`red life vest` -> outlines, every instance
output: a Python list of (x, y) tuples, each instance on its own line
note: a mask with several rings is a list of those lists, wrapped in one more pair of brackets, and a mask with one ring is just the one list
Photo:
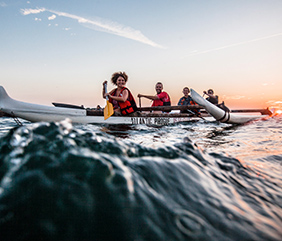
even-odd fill
[[(122, 115), (126, 115), (135, 112), (137, 109), (136, 103), (133, 96), (129, 90), (128, 88), (124, 87), (121, 91), (119, 95), (121, 98), (123, 90), (125, 90), (125, 88), (128, 92), (128, 97), (126, 101), (125, 102), (117, 101), (119, 107)], [(112, 94), (112, 95), (116, 96), (116, 92), (117, 90), (116, 88)], [(110, 97), (110, 102), (114, 101), (111, 98)]]

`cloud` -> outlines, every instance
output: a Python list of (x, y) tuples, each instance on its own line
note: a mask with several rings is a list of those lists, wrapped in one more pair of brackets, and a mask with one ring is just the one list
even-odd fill
[(6, 7), (8, 5), (4, 2), (0, 2), (0, 6), (2, 7)]
[(36, 9), (22, 9), (21, 11), (23, 15), (33, 14), (37, 14), (43, 12), (48, 12), (64, 17), (76, 20), (81, 24), (82, 24), (86, 27), (90, 28), (97, 31), (101, 31), (120, 36), (126, 38), (130, 39), (158, 48), (166, 48), (154, 42), (143, 35), (141, 31), (133, 29), (133, 28), (125, 26), (115, 22), (109, 21), (103, 20), (105, 19), (92, 20), (88, 19), (75, 15), (63, 12), (56, 11), (43, 8), (38, 8)]
[(191, 52), (189, 56), (200, 55), (198, 54), (203, 54), (211, 52), (216, 51), (233, 47), (241, 45), (245, 45), (246, 44), (263, 40), (280, 36), (282, 36), (282, 33), (279, 33), (275, 34), (263, 37), (250, 40), (237, 43), (220, 47), (203, 51), (195, 52), (196, 51)]
[(57, 16), (53, 14), (52, 16), (48, 17), (48, 20), (54, 20), (56, 17)]
[(275, 85), (275, 83), (263, 83), (262, 86), (271, 86)]
[(272, 100), (270, 100), (266, 102), (268, 105), (271, 105), (271, 107), (282, 107), (282, 101)]
[(36, 14), (43, 12), (47, 11), (46, 10), (45, 8), (38, 8), (36, 9), (21, 9), (21, 11), (23, 15)]

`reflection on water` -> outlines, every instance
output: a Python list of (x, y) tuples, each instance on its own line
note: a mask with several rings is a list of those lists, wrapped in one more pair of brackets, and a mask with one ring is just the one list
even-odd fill
[(280, 155), (282, 148), (282, 137), (281, 118), (273, 118), (266, 121), (259, 121), (248, 123), (244, 125), (233, 125), (215, 122), (207, 122), (203, 121), (160, 127), (149, 127), (145, 125), (131, 126), (105, 126), (101, 128), (102, 131), (117, 138), (130, 140), (130, 141), (150, 147), (158, 147), (167, 144), (172, 144), (183, 141), (184, 138), (189, 138), (199, 147), (208, 152), (224, 153), (245, 160), (249, 160), (270, 155)]

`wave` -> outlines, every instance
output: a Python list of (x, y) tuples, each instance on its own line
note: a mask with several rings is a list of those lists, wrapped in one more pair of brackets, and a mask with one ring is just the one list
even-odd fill
[(238, 159), (217, 153), (209, 153), (199, 148), (186, 137), (181, 142), (154, 148), (116, 138), (99, 129), (91, 130), (78, 128), (66, 122), (60, 123), (38, 123), (12, 129), (1, 138), (0, 150), (1, 155), (0, 162), (0, 231), (2, 240), (28, 240), (32, 238), (40, 240), (187, 240), (280, 240), (282, 236), (281, 203), (281, 185), (277, 185), (276, 180), (258, 174), (258, 170), (243, 164)]

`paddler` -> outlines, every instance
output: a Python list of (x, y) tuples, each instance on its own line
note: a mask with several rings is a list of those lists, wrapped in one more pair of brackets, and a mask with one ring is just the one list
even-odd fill
[(206, 95), (207, 95), (209, 96), (205, 99), (208, 101), (222, 109), (227, 112), (230, 112), (230, 109), (226, 106), (225, 105), (224, 100), (223, 102), (219, 104), (219, 99), (217, 95), (214, 95), (214, 91), (211, 89), (210, 88), (207, 92), (205, 91), (202, 92)]
[(114, 89), (109, 92), (110, 93), (105, 93), (105, 85), (107, 82), (107, 80), (103, 82), (103, 90), (102, 92), (103, 98), (109, 97), (109, 101), (113, 104), (114, 112), (123, 115), (127, 115), (135, 112), (137, 109), (136, 103), (133, 96), (130, 91), (127, 87), (125, 87), (127, 80), (128, 82), (128, 77), (126, 73), (124, 72), (114, 72), (111, 78), (111, 82), (118, 87)]
[(207, 100), (213, 104), (216, 105), (218, 104), (218, 96), (216, 95), (214, 95), (214, 93), (213, 89), (209, 89), (208, 91), (203, 91), (204, 95), (205, 95), (209, 96), (205, 99)]
[[(186, 106), (197, 105), (197, 103), (193, 101), (192, 97), (188, 94), (190, 94), (190, 89), (188, 87), (184, 87), (182, 92), (184, 96), (180, 98), (178, 102), (178, 106)], [(196, 109), (191, 109), (193, 110), (186, 109), (188, 110), (181, 110), (180, 113), (191, 113), (198, 116), (200, 115), (200, 112)]]
[(138, 94), (139, 99), (140, 98), (143, 97), (148, 99), (153, 100), (152, 107), (155, 106), (171, 106), (171, 103), (170, 98), (167, 92), (163, 91), (163, 84), (161, 82), (157, 82), (155, 86), (155, 89), (157, 94), (155, 95), (150, 95)]
[[(195, 105), (197, 104), (193, 101), (193, 100), (191, 96), (189, 95), (190, 93), (190, 89), (188, 87), (184, 87), (182, 92), (184, 96), (179, 99), (178, 106)], [(180, 113), (189, 113), (192, 111), (185, 110), (181, 110)], [(196, 110), (193, 110), (195, 113), (196, 111), (198, 115), (198, 111)]]

